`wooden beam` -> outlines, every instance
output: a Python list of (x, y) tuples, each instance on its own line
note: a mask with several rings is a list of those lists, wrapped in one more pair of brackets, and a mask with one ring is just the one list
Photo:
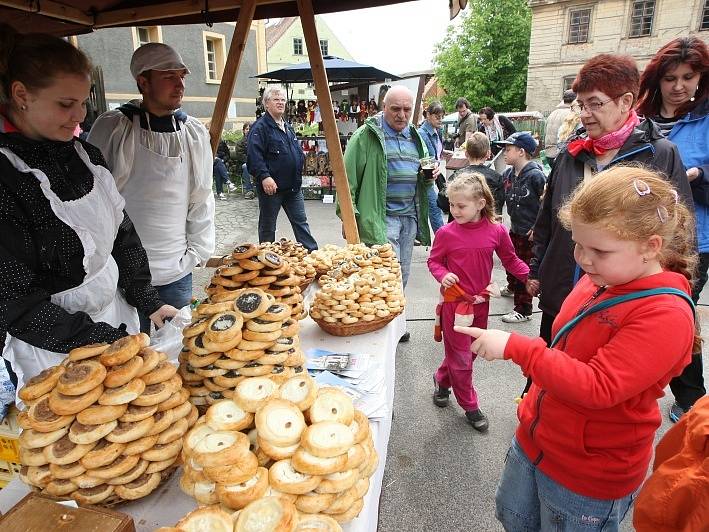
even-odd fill
[(418, 90), (417, 90), (415, 106), (414, 108), (413, 123), (414, 125), (418, 126), (421, 114), (421, 110), (423, 94), (425, 88), (426, 82), (426, 75), (421, 75), (419, 78)]
[(329, 86), (318, 37), (312, 0), (297, 0), (297, 4), (303, 29), (311, 68), (313, 75), (318, 103), (320, 108), (332, 171), (335, 181), (343, 224), (345, 237), (348, 243), (359, 243), (359, 237), (350, 190), (345, 168), (342, 150), (334, 114), (329, 111), (333, 108)]
[(238, 21), (233, 34), (215, 105), (211, 122), (210, 132), (212, 152), (216, 154), (235, 83), (241, 61), (243, 57), (255, 10), (257, 0), (242, 0)]
[(76, 8), (57, 2), (50, 0), (43, 0), (39, 1), (35, 0), (24, 1), (18, 0), (0, 0), (0, 6), (10, 7), (17, 10), (40, 14), (47, 17), (68, 22), (77, 23), (89, 27), (93, 26), (94, 21), (94, 17)]
[[(94, 27), (98, 28), (131, 25), (146, 21), (190, 15), (199, 14), (204, 10), (205, 4), (204, 0), (179, 0), (172, 2), (155, 4), (142, 7), (126, 8), (103, 12), (96, 15)], [(240, 9), (246, 5), (246, 0), (209, 0), (209, 12), (213, 13), (236, 9)], [(283, 0), (258, 0), (258, 5), (263, 5), (281, 3)]]

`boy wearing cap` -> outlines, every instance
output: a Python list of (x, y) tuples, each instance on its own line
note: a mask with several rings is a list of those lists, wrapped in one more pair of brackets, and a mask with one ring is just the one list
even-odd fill
[[(189, 70), (175, 50), (163, 43), (149, 43), (138, 48), (131, 57), (130, 69), (142, 97), (101, 115), (92, 126), (88, 141), (100, 148), (116, 181), (117, 188), (126, 201), (125, 209), (129, 215), (147, 252), (153, 282), (164, 302), (180, 308), (190, 303), (192, 295), (192, 271), (195, 266), (203, 264), (210, 258), (215, 249), (214, 202), (212, 191), (212, 154), (208, 131), (196, 118), (190, 117), (180, 110), (185, 86), (185, 78)], [(149, 332), (149, 322), (141, 317), (141, 330)]]
[[(528, 132), (516, 132), (503, 141), (495, 143), (505, 148), (504, 159), (506, 164), (511, 166), (503, 172), (503, 184), (505, 192), (505, 201), (511, 221), (510, 236), (517, 256), (529, 265), (532, 255), (532, 231), (539, 210), (546, 181), (546, 177), (539, 163), (531, 161), (538, 145), (535, 139)], [(531, 320), (532, 308), (532, 297), (527, 292), (524, 284), (508, 273), (507, 275), (508, 285), (503, 291), (503, 295), (514, 295), (514, 310), (502, 317), (502, 321), (508, 323), (519, 323)]]

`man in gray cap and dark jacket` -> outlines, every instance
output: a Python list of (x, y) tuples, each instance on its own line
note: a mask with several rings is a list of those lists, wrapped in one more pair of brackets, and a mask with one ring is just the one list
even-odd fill
[[(212, 191), (212, 173), (213, 159), (208, 132), (202, 123), (180, 111), (188, 69), (175, 49), (161, 43), (149, 43), (138, 48), (131, 58), (130, 69), (142, 97), (101, 115), (91, 129), (88, 141), (100, 148), (115, 179), (119, 191), (126, 201), (125, 209), (133, 222), (148, 256), (153, 283), (164, 302), (179, 308), (190, 303), (192, 295), (192, 269), (198, 265), (204, 265), (215, 249), (214, 202)], [(149, 321), (141, 316), (141, 329), (149, 333)]]

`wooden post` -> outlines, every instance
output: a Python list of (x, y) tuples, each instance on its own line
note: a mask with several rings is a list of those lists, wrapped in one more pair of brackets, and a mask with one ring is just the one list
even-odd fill
[(300, 15), (319, 106), (321, 111), (322, 120), (333, 174), (335, 181), (344, 229), (344, 234), (348, 243), (359, 243), (359, 237), (349, 185), (344, 164), (343, 155), (336, 123), (332, 107), (332, 101), (317, 32), (312, 0), (297, 0), (298, 11)]
[(414, 110), (413, 121), (414, 126), (418, 126), (421, 113), (421, 109), (422, 103), (423, 93), (425, 89), (426, 82), (425, 75), (422, 75), (419, 77), (419, 81)]
[(211, 145), (214, 155), (216, 153), (225, 121), (239, 68), (244, 52), (255, 10), (256, 0), (244, 0), (241, 5), (237, 22), (232, 38), (214, 109), (210, 129)]

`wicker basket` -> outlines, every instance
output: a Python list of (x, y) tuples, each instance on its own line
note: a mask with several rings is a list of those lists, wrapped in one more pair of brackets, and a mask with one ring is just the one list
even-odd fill
[(400, 314), (396, 313), (383, 318), (378, 318), (371, 321), (363, 321), (361, 320), (354, 324), (343, 324), (340, 322), (335, 323), (327, 322), (321, 319), (312, 318), (322, 330), (334, 336), (344, 337), (364, 334), (378, 330), (384, 327)]

